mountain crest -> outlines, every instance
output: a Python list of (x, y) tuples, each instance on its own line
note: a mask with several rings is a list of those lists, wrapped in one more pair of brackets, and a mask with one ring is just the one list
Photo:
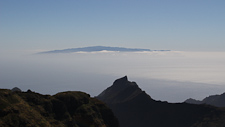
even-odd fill
[(134, 82), (129, 82), (127, 76), (125, 76), (123, 77), (118, 79), (114, 81), (113, 85), (111, 86), (117, 89), (118, 88), (122, 89), (130, 86), (131, 85), (136, 85), (136, 86), (138, 85)]
[(127, 81), (128, 83), (128, 79), (127, 76), (125, 76), (119, 79), (115, 80), (113, 84), (122, 84), (122, 85), (126, 83)]
[(125, 76), (121, 78), (114, 81), (113, 85), (109, 87), (96, 97), (99, 99), (107, 103), (119, 103), (128, 101), (138, 97), (139, 96), (143, 96), (143, 93), (147, 98), (151, 99), (151, 97), (145, 93), (145, 92), (141, 90), (135, 82), (129, 82), (127, 76)]
[(225, 93), (224, 93), (220, 95), (212, 95), (208, 97), (207, 97), (200, 101), (201, 100), (196, 100), (191, 98), (186, 100), (185, 102), (187, 103), (196, 104), (207, 104), (212, 105), (218, 107), (225, 107), (225, 101), (224, 103), (225, 97)]
[(125, 76), (116, 80), (113, 85), (109, 87), (100, 94), (97, 98), (101, 100), (107, 104), (112, 110), (115, 115), (118, 119), (121, 127), (225, 127), (225, 113), (224, 109), (210, 106), (206, 105), (198, 105), (183, 103), (172, 103), (157, 101), (151, 98), (150, 96), (140, 89), (136, 83), (128, 81), (127, 76)]

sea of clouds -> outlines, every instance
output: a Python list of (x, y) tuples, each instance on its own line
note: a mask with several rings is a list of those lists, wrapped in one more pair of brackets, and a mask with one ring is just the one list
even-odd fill
[(14, 51), (16, 52), (1, 52), (0, 59), (0, 87), (10, 89), (14, 87), (18, 87), (25, 91), (28, 89), (45, 94), (53, 94), (64, 91), (83, 91), (88, 93), (92, 96), (96, 96), (101, 92), (112, 84), (114, 80), (127, 75), (129, 80), (135, 82), (154, 99), (172, 102), (181, 102), (191, 97), (197, 99), (202, 99), (207, 96), (214, 94), (220, 94), (225, 92), (225, 52), (194, 52), (172, 51), (132, 52), (114, 52), (110, 51), (90, 52), (64, 53), (48, 54), (36, 54), (36, 50), (35, 52)]

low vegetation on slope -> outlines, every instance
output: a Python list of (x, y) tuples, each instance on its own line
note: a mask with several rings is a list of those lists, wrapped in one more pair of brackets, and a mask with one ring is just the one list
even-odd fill
[(88, 94), (81, 92), (71, 92), (71, 91), (59, 93), (53, 96), (47, 95), (42, 95), (38, 93), (33, 92), (29, 90), (26, 92), (18, 92), (20, 91), (13, 92), (10, 90), (4, 89), (0, 89), (0, 126), (3, 127), (47, 127), (118, 127), (119, 125), (117, 120), (114, 116), (111, 110), (103, 103), (95, 98), (91, 98)]

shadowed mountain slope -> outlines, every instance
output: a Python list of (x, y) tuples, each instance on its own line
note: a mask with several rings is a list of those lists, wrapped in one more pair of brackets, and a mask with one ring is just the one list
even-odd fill
[[(142, 94), (144, 94), (146, 93), (142, 91), (135, 82), (128, 82), (127, 77), (127, 76), (124, 77), (115, 81), (112, 86), (103, 91), (97, 98), (107, 103), (113, 104), (125, 102), (133, 99), (138, 96)], [(151, 99), (148, 95), (147, 97), (150, 99)]]
[(224, 93), (220, 95), (212, 95), (208, 97), (207, 97), (201, 101), (197, 100), (191, 98), (186, 100), (185, 102), (187, 103), (194, 104), (205, 104), (212, 105), (218, 107), (225, 107), (225, 93)]
[(47, 95), (42, 95), (31, 91), (23, 92), (13, 92), (10, 90), (0, 89), (0, 126), (3, 127), (119, 127), (119, 124), (117, 120), (114, 116), (111, 110), (103, 103), (95, 98), (91, 98), (88, 94), (81, 92), (71, 92), (71, 91), (59, 93), (53, 96)]
[(214, 127), (212, 126), (221, 127), (225, 127), (225, 110), (223, 109), (205, 105), (198, 105), (183, 103), (170, 103), (158, 101), (153, 100), (150, 96), (140, 89), (135, 82), (128, 81), (126, 76), (116, 80), (113, 85), (108, 88), (101, 93), (97, 98), (105, 102), (113, 111), (115, 115), (119, 120), (121, 127)]

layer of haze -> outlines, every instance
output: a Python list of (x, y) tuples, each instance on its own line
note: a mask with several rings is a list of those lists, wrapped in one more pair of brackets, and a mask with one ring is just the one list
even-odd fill
[(202, 99), (207, 96), (214, 94), (220, 94), (225, 92), (225, 81), (224, 77), (225, 73), (225, 52), (188, 52), (174, 51), (164, 52), (155, 51), (151, 52), (138, 52), (134, 53), (120, 52), (100, 52), (86, 53), (56, 54), (32, 54), (35, 52), (7, 52), (1, 53), (0, 57), (1, 61), (0, 66), (1, 73), (0, 74), (0, 80), (1, 88), (9, 88), (18, 87), (25, 91), (28, 89), (45, 94), (55, 94), (55, 93), (69, 90), (74, 91), (83, 91), (95, 96), (111, 85), (115, 79), (119, 78), (126, 75), (128, 76), (129, 80), (137, 82), (137, 84), (153, 98), (157, 100), (162, 100), (172, 102), (181, 102), (191, 97), (197, 99)]

